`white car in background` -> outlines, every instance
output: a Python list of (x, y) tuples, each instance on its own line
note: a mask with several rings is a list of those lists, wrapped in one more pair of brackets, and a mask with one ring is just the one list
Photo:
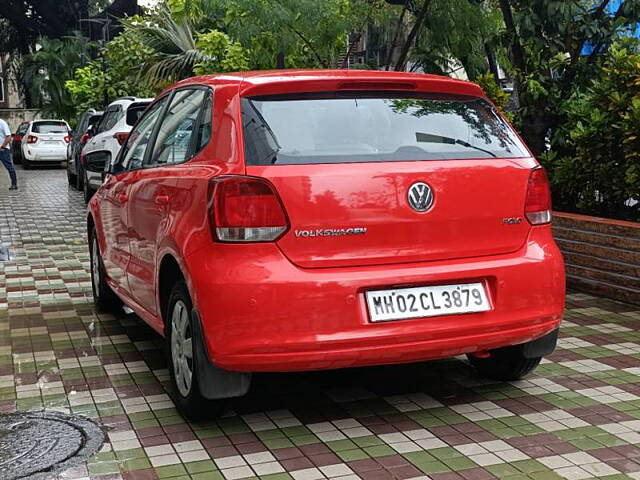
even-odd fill
[[(88, 202), (91, 197), (102, 184), (104, 175), (96, 172), (96, 164), (108, 165), (117, 155), (132, 128), (153, 99), (130, 97), (122, 97), (112, 102), (104, 111), (103, 115), (92, 136), (83, 148), (80, 159), (84, 176), (83, 188), (85, 201)], [(85, 167), (89, 161), (92, 165), (91, 171)]]
[(57, 164), (61, 165), (66, 159), (68, 142), (71, 140), (69, 126), (65, 120), (44, 119), (31, 121), (21, 141), (21, 153), (23, 168), (28, 169), (35, 165), (50, 164)]

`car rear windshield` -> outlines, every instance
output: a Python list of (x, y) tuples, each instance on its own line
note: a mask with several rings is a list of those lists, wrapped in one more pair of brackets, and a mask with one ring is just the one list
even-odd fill
[(245, 157), (247, 165), (335, 163), (493, 158), (508, 158), (528, 156), (527, 150), (512, 129), (486, 100), (476, 97), (445, 95), (409, 94), (368, 93), (339, 93), (307, 94), (295, 96), (270, 96), (242, 98)]
[(32, 128), (32, 132), (35, 133), (47, 134), (54, 133), (67, 133), (68, 131), (67, 125), (63, 122), (34, 122)]

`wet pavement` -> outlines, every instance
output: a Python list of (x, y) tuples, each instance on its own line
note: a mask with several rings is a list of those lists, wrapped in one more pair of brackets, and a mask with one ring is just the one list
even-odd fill
[(640, 308), (580, 294), (570, 294), (558, 350), (523, 382), (499, 383), (480, 380), (464, 360), (456, 359), (413, 365), (301, 374), (257, 374), (249, 396), (233, 403), (227, 415), (217, 421), (190, 423), (178, 414), (169, 396), (168, 376), (160, 337), (133, 315), (114, 316), (96, 313), (92, 305), (82, 195), (68, 187), (64, 170), (19, 170), (20, 191), (9, 192), (4, 172), (0, 170), (0, 245), (8, 247), (9, 260), (0, 261), (0, 414), (47, 409), (86, 416), (103, 426), (107, 441), (97, 455), (59, 475), (64, 479), (230, 479), (249, 478), (310, 480), (315, 479), (388, 479), (483, 480), (488, 479), (533, 480), (604, 478), (609, 480), (640, 477)]

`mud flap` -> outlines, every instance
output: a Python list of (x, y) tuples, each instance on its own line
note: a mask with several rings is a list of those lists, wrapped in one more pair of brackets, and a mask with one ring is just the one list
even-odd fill
[(557, 343), (559, 329), (555, 329), (555, 330), (544, 336), (536, 340), (523, 344), (522, 345), (522, 353), (524, 357), (529, 359), (546, 356), (554, 351)]
[(198, 380), (200, 391), (203, 397), (210, 400), (243, 396), (248, 392), (251, 382), (251, 373), (247, 372), (236, 372), (228, 371), (218, 368), (210, 361), (207, 353), (201, 321), (198, 312), (192, 308), (192, 320), (194, 340), (194, 354), (197, 366), (196, 371), (198, 375)]

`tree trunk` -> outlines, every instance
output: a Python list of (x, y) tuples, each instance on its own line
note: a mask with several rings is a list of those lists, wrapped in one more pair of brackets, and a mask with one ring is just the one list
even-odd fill
[(500, 79), (499, 74), (498, 65), (496, 60), (495, 53), (493, 49), (489, 43), (485, 42), (484, 46), (488, 64), (489, 70), (493, 75), (498, 84)]
[(409, 51), (415, 40), (424, 22), (431, 0), (424, 0), (422, 7), (418, 13), (414, 24), (404, 44), (395, 67), (395, 71), (403, 71), (406, 67), (406, 63)]
[(530, 100), (522, 102), (530, 106), (529, 113), (521, 115), (521, 124), (520, 133), (531, 151), (536, 157), (547, 151), (546, 138), (551, 125), (552, 121), (548, 112), (548, 98), (542, 97), (534, 102)]
[(398, 18), (394, 31), (394, 35), (390, 46), (389, 47), (385, 63), (385, 70), (389, 70), (392, 60), (398, 38), (403, 25), (404, 17), (407, 11), (408, 1), (410, 0), (406, 0), (401, 13)]

